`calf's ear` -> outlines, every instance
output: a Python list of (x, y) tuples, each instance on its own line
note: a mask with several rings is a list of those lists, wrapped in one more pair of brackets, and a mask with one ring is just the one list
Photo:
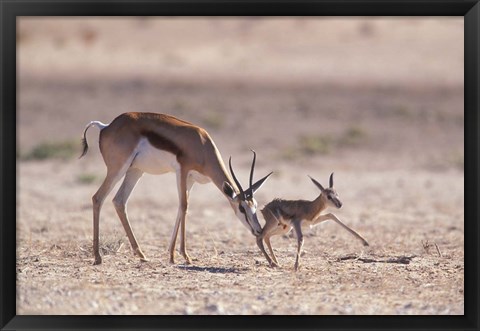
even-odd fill
[(324, 187), (317, 181), (315, 179), (308, 175), (308, 176), (311, 180), (321, 191), (322, 192), (324, 191)]
[(247, 195), (249, 196), (253, 196), (253, 195), (265, 182), (273, 173), (274, 172), (271, 172), (259, 180), (250, 187), (248, 191), (247, 189)]
[(333, 186), (333, 177), (334, 173), (332, 172), (329, 179), (329, 187), (332, 188)]

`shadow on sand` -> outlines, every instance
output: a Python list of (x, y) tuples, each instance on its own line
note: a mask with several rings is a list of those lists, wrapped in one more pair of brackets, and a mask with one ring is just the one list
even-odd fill
[(178, 268), (189, 271), (203, 272), (207, 272), (219, 274), (236, 273), (240, 273), (244, 272), (248, 270), (247, 268), (236, 268), (230, 267), (232, 268), (214, 267), (193, 266), (191, 265), (180, 265), (182, 266), (178, 266)]

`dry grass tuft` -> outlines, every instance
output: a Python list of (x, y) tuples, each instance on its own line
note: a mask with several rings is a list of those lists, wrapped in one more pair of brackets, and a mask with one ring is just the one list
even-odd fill
[[(125, 243), (125, 238), (121, 235), (117, 233), (114, 233), (109, 235), (104, 236), (100, 236), (99, 250), (102, 255), (114, 255), (120, 252), (120, 250), (124, 247)], [(78, 247), (82, 253), (89, 256), (93, 256), (92, 242), (88, 242), (83, 244)]]

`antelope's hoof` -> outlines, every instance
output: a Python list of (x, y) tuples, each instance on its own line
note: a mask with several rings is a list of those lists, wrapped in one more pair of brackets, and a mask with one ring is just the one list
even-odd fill
[(192, 259), (188, 254), (186, 251), (182, 251), (181, 249), (181, 254), (185, 260), (185, 264), (189, 265), (192, 264)]
[(102, 262), (102, 258), (100, 256), (96, 256), (94, 261), (93, 264), (94, 265), (100, 265)]
[(135, 254), (139, 257), (142, 262), (146, 262), (150, 261), (146, 258), (145, 254), (141, 251), (142, 250), (138, 248), (135, 250)]

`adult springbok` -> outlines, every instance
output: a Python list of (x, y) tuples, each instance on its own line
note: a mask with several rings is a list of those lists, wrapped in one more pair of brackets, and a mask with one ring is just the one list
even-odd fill
[(94, 264), (100, 264), (102, 260), (99, 250), (99, 223), (101, 207), (106, 197), (121, 178), (125, 177), (113, 200), (116, 211), (125, 230), (134, 253), (143, 261), (147, 260), (139, 245), (131, 228), (126, 209), (128, 199), (136, 184), (144, 173), (155, 174), (176, 173), (179, 204), (176, 221), (169, 246), (170, 263), (174, 263), (175, 247), (179, 228), (181, 225), (180, 252), (189, 265), (192, 261), (186, 250), (185, 222), (189, 192), (195, 182), (204, 183), (212, 181), (228, 200), (237, 217), (257, 237), (262, 230), (256, 215), (257, 203), (253, 196), (271, 174), (267, 175), (256, 182), (252, 184), (256, 155), (254, 150), (248, 190), (244, 190), (234, 174), (230, 157), (229, 164), (233, 180), (226, 170), (221, 155), (207, 131), (195, 125), (166, 114), (132, 112), (119, 115), (109, 124), (104, 124), (98, 121), (92, 121), (85, 128), (82, 141), (83, 149), (82, 157), (88, 152), (86, 133), (90, 127), (95, 126), (100, 129), (99, 142), (100, 151), (107, 167), (107, 174), (99, 189), (92, 197), (93, 207), (93, 240)]
[[(332, 220), (339, 224), (361, 241), (363, 245), (368, 246), (368, 242), (353, 230), (344, 224), (332, 213), (328, 213), (324, 215), (319, 215), (328, 207), (334, 207), (338, 209), (342, 207), (342, 202), (340, 201), (337, 193), (333, 186), (333, 172), (329, 179), (329, 188), (325, 188), (317, 181), (311, 177), (312, 182), (320, 189), (320, 194), (314, 201), (300, 200), (291, 200), (275, 199), (266, 205), (261, 211), (266, 222), (263, 228), (261, 235), (257, 237), (257, 244), (260, 249), (266, 258), (271, 267), (278, 267), (279, 265), (270, 242), (270, 237), (277, 235), (286, 234), (294, 228), (297, 238), (297, 250), (296, 259), (294, 267), (296, 271), (299, 266), (299, 260), (304, 241), (302, 231), (302, 226), (308, 226), (312, 227), (326, 220)], [(271, 259), (266, 252), (263, 243), (264, 239), (272, 256)]]

